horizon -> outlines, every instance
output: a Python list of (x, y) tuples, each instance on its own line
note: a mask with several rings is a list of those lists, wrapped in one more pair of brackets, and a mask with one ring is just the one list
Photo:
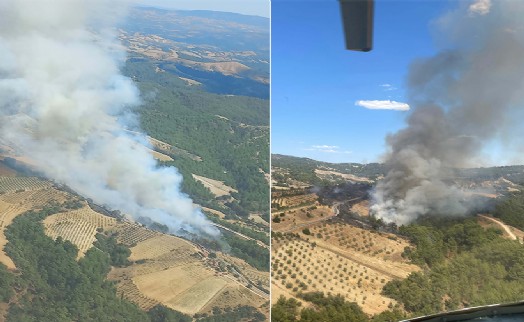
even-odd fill
[(255, 16), (270, 19), (270, 5), (269, 1), (261, 0), (239, 1), (241, 0), (228, 0), (219, 2), (206, 0), (178, 1), (174, 3), (168, 0), (134, 0), (130, 3), (134, 6), (138, 6), (162, 9), (166, 10), (195, 11), (211, 11), (232, 13), (250, 16)]
[[(292, 157), (290, 158), (307, 159), (315, 162), (319, 162), (331, 164), (360, 164), (364, 165), (373, 164), (383, 164), (385, 163), (380, 161), (368, 162), (356, 162), (352, 161), (342, 162), (332, 162), (315, 159), (310, 157), (293, 155), (278, 153), (271, 153), (271, 157), (275, 156)], [(507, 167), (524, 166), (524, 163), (516, 163), (514, 164), (493, 165), (483, 166), (460, 167), (453, 167), (456, 169), (471, 169), (486, 168)]]

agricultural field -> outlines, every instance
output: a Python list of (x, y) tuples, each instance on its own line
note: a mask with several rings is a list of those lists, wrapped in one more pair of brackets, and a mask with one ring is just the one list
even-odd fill
[(16, 268), (12, 260), (4, 253), (3, 249), (7, 242), (4, 232), (4, 230), (13, 220), (17, 216), (29, 210), (41, 207), (51, 202), (61, 203), (69, 198), (66, 193), (53, 188), (50, 182), (34, 177), (0, 177), (0, 262), (4, 264), (10, 269)]
[(358, 303), (367, 314), (376, 314), (392, 308), (396, 304), (394, 300), (381, 295), (382, 288), (389, 280), (406, 278), (411, 272), (419, 270), (417, 266), (410, 264), (402, 258), (401, 254), (405, 247), (409, 246), (408, 242), (396, 236), (355, 227), (346, 223), (330, 221), (310, 225), (298, 234), (289, 233), (280, 235), (272, 240), (272, 278), (273, 292), (272, 297), (274, 301), (281, 295), (286, 297), (295, 296), (299, 292), (321, 291), (325, 294), (342, 295), (346, 300)]
[(226, 308), (241, 305), (260, 307), (268, 300), (266, 295), (248, 284), (260, 285), (269, 288), (268, 273), (260, 272), (241, 260), (222, 253), (213, 253), (198, 245), (184, 239), (148, 229), (139, 224), (119, 220), (99, 214), (86, 205), (80, 209), (52, 215), (45, 219), (44, 224), (48, 235), (54, 238), (59, 236), (79, 247), (79, 258), (91, 247), (96, 239), (97, 230), (116, 236), (117, 241), (130, 248), (131, 254), (129, 258), (131, 265), (124, 267), (114, 267), (107, 278), (116, 281), (117, 293), (145, 310), (149, 310), (159, 303), (178, 311), (192, 315), (198, 313), (212, 314), (214, 307)]
[(289, 190), (272, 192), (272, 230), (278, 232), (289, 232), (296, 230), (314, 223), (324, 221), (336, 215), (335, 208), (327, 205), (322, 205), (319, 201), (319, 196), (315, 193), (311, 193), (306, 189), (291, 189)]
[(314, 172), (316, 174), (319, 179), (331, 181), (335, 181), (346, 180), (360, 182), (366, 182), (370, 183), (374, 181), (370, 179), (365, 177), (361, 177), (351, 174), (338, 172), (333, 169), (324, 167), (324, 169), (315, 169)]
[(52, 184), (48, 181), (43, 180), (35, 177), (0, 177), (0, 193), (20, 192), (25, 191), (33, 191), (47, 188), (51, 187)]
[(116, 225), (116, 219), (99, 214), (93, 210), (85, 202), (81, 209), (54, 214), (48, 217), (43, 222), (46, 229), (46, 234), (54, 239), (59, 236), (71, 242), (79, 248), (79, 258), (83, 256), (92, 246), (96, 239), (97, 228), (107, 229)]
[[(138, 225), (124, 222), (114, 227), (112, 231), (118, 232), (117, 240), (132, 248), (130, 258), (133, 262), (132, 266), (121, 268), (114, 268), (108, 278), (117, 281), (117, 287), (123, 296), (146, 310), (158, 303), (187, 314), (205, 313), (210, 314), (215, 306), (223, 308), (239, 305), (247, 305), (259, 307), (267, 301), (267, 296), (248, 287), (250, 281), (257, 283), (257, 278), (262, 279), (261, 275), (265, 275), (265, 284), (268, 284), (267, 273), (259, 272), (241, 260), (220, 253), (212, 255), (208, 250), (186, 240), (173, 236), (166, 235), (146, 229)], [(232, 263), (236, 269), (231, 269)]]
[(276, 207), (285, 208), (290, 208), (297, 207), (314, 204), (318, 201), (318, 197), (315, 193), (308, 193), (293, 195), (288, 195), (283, 192), (277, 192), (273, 194), (272, 203), (279, 206)]
[[(0, 248), (7, 243), (4, 233), (5, 227), (9, 225), (15, 217), (29, 210), (38, 209), (48, 204), (63, 205), (75, 200), (75, 209), (67, 209), (63, 207), (61, 212), (50, 215), (43, 222), (46, 234), (54, 239), (60, 237), (73, 243), (79, 248), (78, 258), (83, 257), (96, 240), (96, 233), (102, 231), (107, 234), (116, 236), (116, 240), (130, 248), (131, 252), (130, 259), (131, 265), (120, 268), (113, 268), (108, 277), (116, 282), (117, 293), (133, 302), (143, 309), (148, 310), (156, 305), (161, 304), (186, 314), (205, 313), (211, 316), (217, 308), (228, 309), (242, 305), (256, 307), (268, 316), (268, 295), (258, 288), (269, 289), (269, 280), (267, 272), (259, 271), (242, 260), (220, 252), (213, 253), (205, 248), (187, 240), (148, 229), (141, 225), (103, 215), (93, 210), (85, 201), (81, 201), (69, 193), (55, 188), (51, 182), (32, 177), (0, 177), (0, 224)], [(0, 255), (0, 261), (10, 269), (17, 269), (12, 260), (2, 251)]]

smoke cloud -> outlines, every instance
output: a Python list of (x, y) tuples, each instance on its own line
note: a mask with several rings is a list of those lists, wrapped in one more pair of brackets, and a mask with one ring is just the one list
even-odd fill
[(125, 50), (117, 41), (115, 26), (126, 10), (126, 3), (101, 0), (0, 0), (0, 140), (34, 161), (38, 170), (58, 182), (64, 183), (85, 196), (135, 218), (144, 217), (168, 226), (172, 233), (190, 232), (217, 235), (217, 231), (188, 197), (179, 190), (182, 178), (175, 168), (160, 167), (144, 146), (148, 144), (145, 136), (132, 134), (125, 129), (136, 129), (137, 123), (131, 108), (139, 104), (139, 93), (131, 80), (121, 75), (118, 69), (125, 63)]
[(443, 49), (435, 56), (418, 60), (412, 63), (407, 81), (409, 92), (409, 104), (413, 110), (407, 121), (407, 127), (386, 138), (390, 149), (384, 160), (389, 173), (378, 183), (373, 194), (372, 212), (384, 221), (406, 224), (425, 214), (464, 215), (472, 205), (471, 194), (452, 184), (449, 178), (453, 176), (453, 168), (479, 165), (478, 161), (482, 159), (482, 148), (493, 142), (508, 143), (520, 122), (524, 108), (524, 10), (524, 1), (476, 1), (472, 3), (463, 1), (458, 9), (445, 15), (435, 22)]

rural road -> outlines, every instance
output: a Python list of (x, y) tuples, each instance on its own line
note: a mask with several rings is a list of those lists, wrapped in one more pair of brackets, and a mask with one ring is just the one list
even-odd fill
[(512, 240), (516, 240), (518, 239), (516, 235), (511, 231), (510, 227), (505, 224), (502, 222), (492, 217), (487, 216), (482, 214), (478, 214), (478, 216), (489, 220), (495, 223), (501, 227), (510, 237)]

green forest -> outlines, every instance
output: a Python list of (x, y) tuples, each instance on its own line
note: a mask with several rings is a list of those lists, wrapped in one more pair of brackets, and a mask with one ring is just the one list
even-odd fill
[[(279, 182), (285, 182), (286, 178), (290, 178), (313, 185), (325, 184), (328, 185), (332, 182), (324, 182), (315, 174), (314, 170), (320, 168), (330, 168), (342, 173), (371, 178), (371, 179), (375, 179), (379, 176), (385, 174), (385, 169), (382, 164), (374, 163), (365, 164), (355, 163), (331, 163), (313, 160), (313, 159), (290, 156), (277, 154), (272, 154), (271, 157), (272, 167), (287, 169), (289, 171), (289, 175), (285, 177), (277, 174), (272, 177)], [(341, 182), (345, 182), (343, 179)]]
[(430, 219), (400, 228), (400, 233), (406, 236), (417, 246), (413, 249), (406, 249), (403, 255), (424, 268), (422, 272), (412, 273), (406, 280), (395, 280), (386, 284), (383, 289), (383, 294), (398, 301), (414, 316), (452, 310), (466, 307), (522, 300), (524, 289), (524, 247), (517, 241), (503, 239), (499, 230), (481, 228), (474, 218), (453, 220), (447, 219)]
[(326, 322), (330, 321), (351, 322), (392, 322), (397, 321), (405, 317), (399, 310), (386, 311), (369, 318), (356, 303), (346, 301), (341, 295), (325, 295), (321, 292), (312, 292), (308, 293), (299, 293), (297, 297), (312, 304), (312, 307), (303, 308), (301, 303), (293, 298), (287, 299), (283, 297), (279, 298), (277, 302), (272, 305), (272, 322), (293, 322), (297, 321), (306, 322)]
[(507, 224), (515, 227), (519, 229), (524, 230), (524, 192), (519, 191), (510, 194), (510, 195), (505, 197), (502, 201), (497, 204), (493, 212), (493, 216), (498, 217)]
[[(218, 205), (210, 200), (214, 198), (209, 191), (191, 177), (191, 173), (222, 181), (239, 191), (234, 197), (238, 202), (237, 206), (245, 212), (262, 212), (268, 217), (269, 185), (262, 172), (269, 173), (269, 102), (265, 100), (244, 96), (219, 95), (206, 92), (196, 87), (187, 85), (174, 74), (166, 72), (157, 73), (155, 64), (146, 59), (140, 60), (129, 60), (124, 69), (124, 73), (133, 79), (139, 87), (142, 94), (143, 104), (137, 110), (140, 117), (140, 127), (151, 136), (188, 152), (171, 155), (176, 161), (161, 163), (166, 166), (176, 166), (184, 177), (183, 189), (197, 201), (215, 209)], [(191, 155), (200, 157), (201, 161), (194, 159)]]

